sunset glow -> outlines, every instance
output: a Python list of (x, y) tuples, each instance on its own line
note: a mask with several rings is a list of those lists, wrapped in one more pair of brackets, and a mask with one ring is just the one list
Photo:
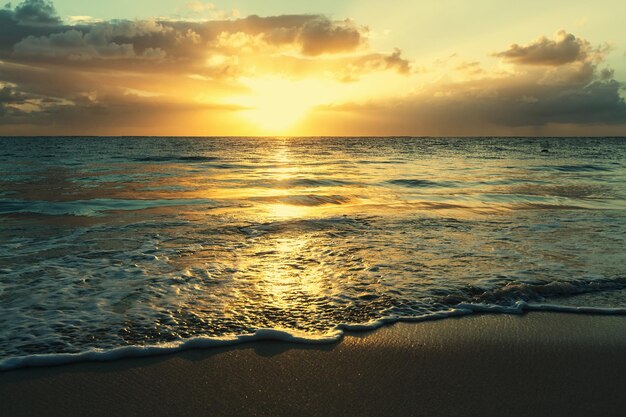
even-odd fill
[[(490, 7), (491, 1), (470, 8), (459, 0), (445, 6), (426, 1), (417, 9), (410, 1), (398, 0), (385, 7), (372, 1), (308, 4), (242, 1), (235, 6), (229, 3), (142, 1), (130, 6), (114, 0), (106, 6), (66, 0), (26, 0), (0, 9), (0, 134), (109, 135), (156, 135), (235, 136), (282, 135), (620, 135), (626, 128), (625, 90), (626, 64), (621, 24), (612, 17), (625, 9), (619, 1), (601, 1), (602, 5), (575, 2), (541, 5), (542, 14), (533, 15), (531, 6)], [(599, 13), (600, 9), (615, 9), (616, 13)], [(479, 26), (467, 24), (482, 19)]]
[(5, 0), (0, 7), (0, 318), (0, 394), (3, 416), (274, 416), (565, 416), (624, 415), (626, 328), (626, 0), (584, 0), (316, 0)]
[(278, 135), (286, 133), (311, 110), (314, 106), (322, 104), (332, 99), (335, 90), (327, 83), (314, 79), (296, 80), (296, 81), (278, 77), (265, 77), (261, 78), (251, 78), (240, 80), (242, 84), (250, 88), (250, 94), (243, 96), (228, 99), (234, 104), (243, 106), (242, 115), (258, 128), (259, 134)]

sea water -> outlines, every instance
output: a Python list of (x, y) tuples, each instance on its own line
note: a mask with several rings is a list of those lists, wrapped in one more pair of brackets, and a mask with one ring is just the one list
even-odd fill
[(314, 343), (337, 340), (345, 329), (371, 328), (386, 322), (438, 318), (480, 311), (517, 313), (534, 308), (623, 314), (626, 310), (626, 138), (164, 138), (44, 137), (40, 138), (0, 138), (0, 368), (145, 354), (261, 338), (275, 338)]

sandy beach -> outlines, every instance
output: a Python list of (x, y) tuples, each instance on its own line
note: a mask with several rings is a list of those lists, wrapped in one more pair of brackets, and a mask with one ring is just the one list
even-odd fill
[(0, 374), (0, 395), (3, 416), (390, 416), (620, 416), (626, 408), (626, 317), (548, 313), (531, 313), (523, 316), (481, 315), (421, 323), (400, 323), (370, 332), (349, 334), (338, 344), (317, 346), (288, 344), (280, 342), (255, 342), (234, 347), (191, 351), (164, 356), (11, 371)]
[(0, 9), (0, 417), (626, 417), (626, 50), (623, 0), (585, 2), (411, 1), (106, 0), (5, 0)]

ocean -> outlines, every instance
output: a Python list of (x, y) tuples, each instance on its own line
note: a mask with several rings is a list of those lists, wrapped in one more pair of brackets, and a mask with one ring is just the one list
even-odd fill
[(369, 329), (397, 321), (419, 321), (476, 313), (519, 314), (533, 309), (626, 315), (626, 138), (257, 138), (65, 137), (0, 138), (0, 369), (163, 353), (183, 349), (270, 338), (308, 343), (334, 342), (347, 330)]

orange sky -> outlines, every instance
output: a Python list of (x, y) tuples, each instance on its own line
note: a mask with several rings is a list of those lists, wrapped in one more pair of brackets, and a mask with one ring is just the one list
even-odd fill
[(0, 135), (247, 135), (626, 135), (626, 107), (623, 86), (606, 60), (616, 49), (601, 39), (587, 40), (565, 30), (535, 34), (522, 39), (502, 39), (497, 49), (484, 51), (485, 60), (471, 60), (455, 52), (425, 63), (395, 47), (381, 48), (377, 39), (384, 35), (370, 28), (370, 23), (318, 14), (241, 17), (233, 12), (201, 18), (147, 18), (110, 21), (88, 17), (60, 18), (53, 4), (44, 0), (30, 0), (0, 11)]

